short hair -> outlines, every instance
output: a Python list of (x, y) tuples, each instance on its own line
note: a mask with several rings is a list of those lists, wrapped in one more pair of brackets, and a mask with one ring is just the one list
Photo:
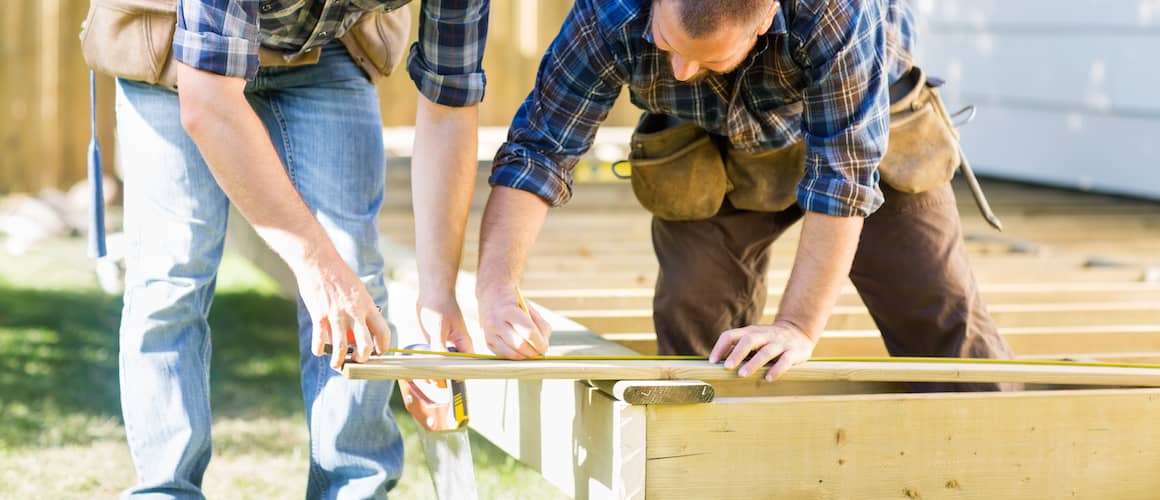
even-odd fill
[(713, 32), (726, 22), (740, 25), (755, 24), (768, 10), (773, 0), (669, 0), (676, 1), (680, 21), (685, 31), (693, 38), (699, 38)]

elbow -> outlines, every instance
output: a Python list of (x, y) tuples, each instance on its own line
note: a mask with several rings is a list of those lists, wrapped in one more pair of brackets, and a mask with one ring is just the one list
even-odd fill
[(207, 128), (207, 122), (211, 121), (210, 112), (200, 99), (181, 92), (179, 99), (180, 105), (180, 119), (183, 129), (196, 143), (198, 139)]
[(244, 79), (225, 77), (201, 71), (182, 65), (178, 72), (178, 89), (180, 120), (182, 126), (188, 135), (196, 142), (205, 134), (219, 127), (222, 120), (227, 117), (227, 110), (234, 110), (240, 105), (248, 105), (244, 97)]

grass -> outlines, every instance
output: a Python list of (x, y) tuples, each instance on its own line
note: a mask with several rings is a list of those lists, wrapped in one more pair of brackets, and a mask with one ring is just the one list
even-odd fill
[[(50, 241), (26, 256), (0, 258), (0, 498), (77, 498), (114, 497), (135, 479), (120, 417), (117, 358), (117, 331), (122, 300), (100, 292), (79, 240)], [(305, 418), (299, 389), (294, 304), (276, 295), (276, 285), (245, 262), (227, 255), (220, 272), (218, 291), (210, 318), (214, 347), (211, 372), (214, 452), (205, 480), (205, 493), (211, 498), (302, 498), (305, 486), (307, 458)], [(537, 475), (473, 432), (471, 438), (479, 498), (555, 498), (563, 495)], [(395, 397), (392, 407), (404, 435), (407, 454), (404, 475), (392, 498), (435, 498), (413, 422)]]

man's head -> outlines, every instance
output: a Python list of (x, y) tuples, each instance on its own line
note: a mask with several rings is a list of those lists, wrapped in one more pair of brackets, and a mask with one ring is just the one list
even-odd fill
[(744, 61), (759, 36), (769, 29), (778, 5), (777, 0), (654, 0), (652, 7), (652, 24), (650, 28), (653, 39), (658, 48), (669, 54), (674, 75), (679, 81), (695, 81), (711, 73), (728, 73)]

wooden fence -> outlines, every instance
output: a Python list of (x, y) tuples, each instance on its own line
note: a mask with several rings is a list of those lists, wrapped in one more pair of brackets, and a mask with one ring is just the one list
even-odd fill
[[(34, 192), (47, 187), (66, 188), (84, 177), (89, 130), (88, 74), (79, 49), (78, 33), (88, 8), (88, 0), (5, 0), (0, 17), (0, 172), (0, 192)], [(541, 55), (557, 31), (572, 2), (557, 0), (493, 0), (489, 36), (484, 64), (488, 77), (488, 91), (481, 109), (481, 125), (506, 126), (531, 87)], [(413, 125), (417, 93), (403, 70), (380, 85), (384, 121), (387, 126)], [(103, 77), (98, 82), (99, 130), (106, 166), (113, 166), (113, 90), (111, 78)], [(623, 102), (612, 115), (608, 123), (624, 125), (634, 123), (636, 114)], [(416, 20), (419, 1), (410, 4)]]

